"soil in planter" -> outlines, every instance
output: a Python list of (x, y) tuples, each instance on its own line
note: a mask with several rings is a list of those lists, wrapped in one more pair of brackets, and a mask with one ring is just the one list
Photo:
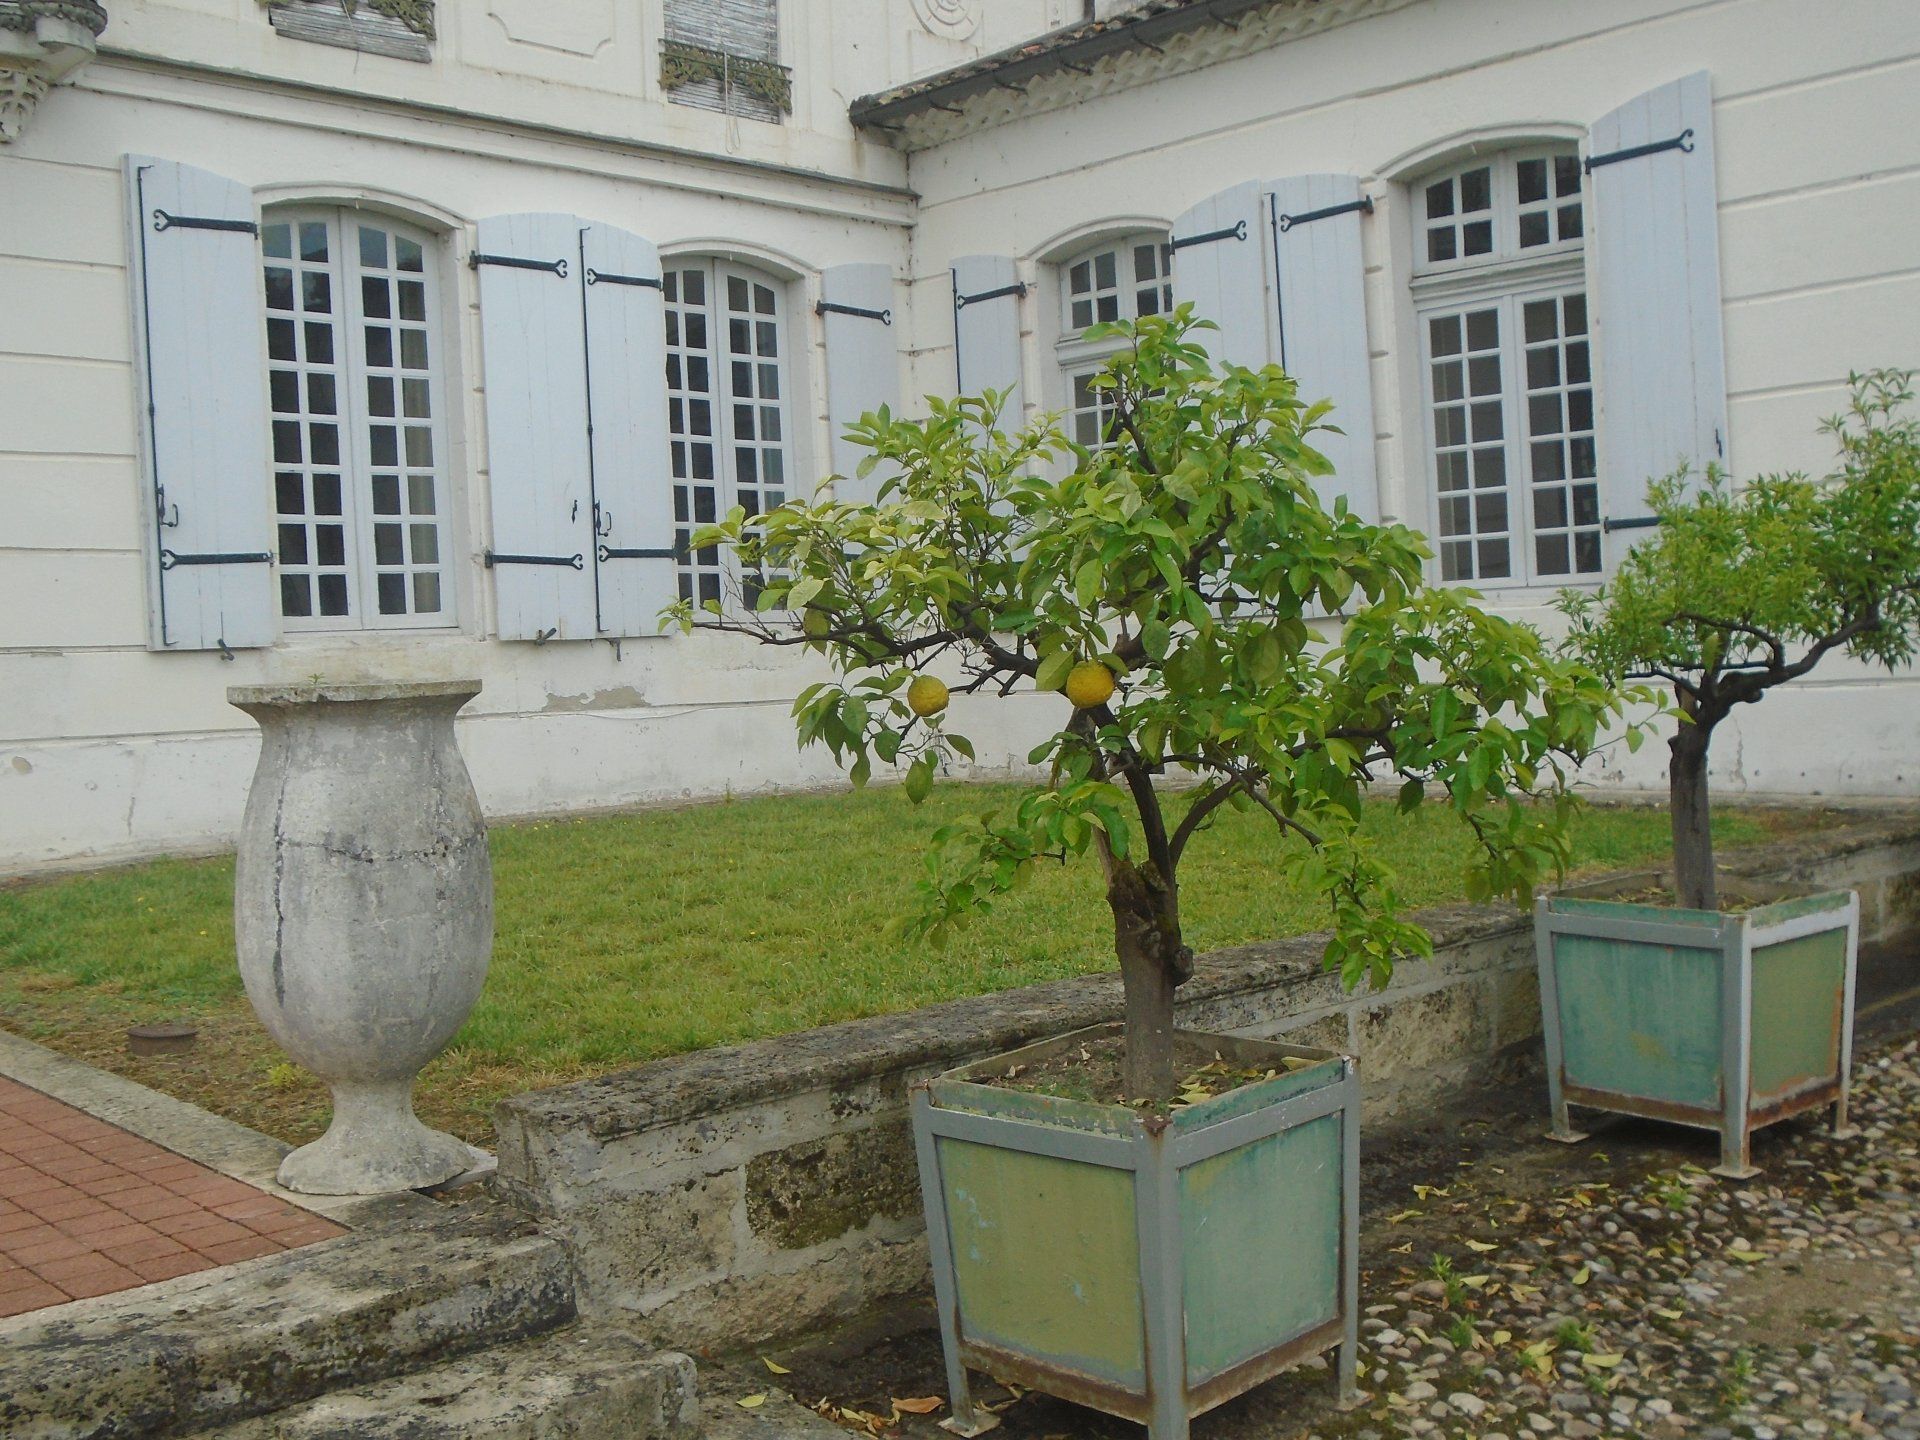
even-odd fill
[[(1631, 892), (1597, 897), (1615, 903), (1647, 905), (1665, 908), (1681, 908), (1677, 892), (1669, 888), (1653, 886)], [(1718, 897), (1715, 913), (1738, 915), (1776, 902), (1747, 896), (1723, 894)]]
[[(1117, 1034), (1089, 1040), (1033, 1063), (1014, 1064), (998, 1074), (974, 1074), (977, 1083), (1061, 1098), (1105, 1104), (1128, 1104), (1122, 1082), (1123, 1038)], [(1321, 1062), (1299, 1057), (1283, 1057), (1274, 1068), (1247, 1067), (1227, 1061), (1205, 1039), (1176, 1032), (1174, 1044), (1176, 1095), (1168, 1106), (1139, 1102), (1139, 1108), (1164, 1112), (1204, 1101), (1257, 1082)]]

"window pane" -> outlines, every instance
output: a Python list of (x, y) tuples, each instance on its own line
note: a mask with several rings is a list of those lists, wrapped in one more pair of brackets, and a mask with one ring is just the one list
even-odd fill
[(1460, 208), (1463, 214), (1491, 209), (1491, 167), (1479, 167), (1462, 173), (1460, 177)]
[(1538, 202), (1547, 199), (1547, 162), (1543, 159), (1526, 159), (1518, 162), (1516, 169), (1517, 192), (1518, 200), (1523, 204)]
[(363, 268), (384, 269), (387, 265), (387, 247), (388, 237), (386, 232), (367, 226), (360, 226), (359, 231), (360, 261)]
[(1533, 494), (1536, 575), (1543, 579), (1598, 572), (1599, 564), (1599, 530), (1597, 488), (1594, 483), (1593, 395), (1587, 379), (1586, 341), (1566, 338), (1585, 332), (1585, 296), (1574, 292), (1525, 304), (1529, 484)]

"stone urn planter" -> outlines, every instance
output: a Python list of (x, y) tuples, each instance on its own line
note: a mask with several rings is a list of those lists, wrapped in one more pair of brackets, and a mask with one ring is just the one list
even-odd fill
[(1231, 1064), (1280, 1073), (1157, 1118), (1128, 1107), (1010, 1089), (984, 1082), (1120, 1030), (1116, 1024), (1076, 1033), (949, 1072), (914, 1089), (912, 1111), (952, 1407), (947, 1429), (979, 1435), (998, 1422), (972, 1402), (969, 1368), (1148, 1425), (1151, 1440), (1185, 1440), (1190, 1420), (1308, 1357), (1336, 1348), (1342, 1402), (1353, 1399), (1356, 1334), (1359, 1090), (1353, 1059), (1313, 1048), (1208, 1035), (1196, 1037)]
[(1854, 891), (1812, 894), (1744, 879), (1724, 880), (1722, 894), (1746, 907), (1714, 911), (1682, 909), (1607, 897), (1643, 894), (1669, 878), (1652, 871), (1536, 899), (1536, 936), (1553, 1138), (1570, 1144), (1587, 1138), (1570, 1125), (1570, 1105), (1702, 1127), (1720, 1134), (1720, 1175), (1752, 1177), (1751, 1132), (1795, 1114), (1831, 1106), (1835, 1134), (1846, 1134), (1859, 907)]
[(260, 722), (263, 744), (242, 824), (235, 878), (236, 940), (241, 973), (251, 1004), (278, 1044), (331, 1088), (334, 1114), (325, 1136), (285, 1157), (279, 1183), (295, 1191), (320, 1194), (369, 1194), (433, 1186), (473, 1168), (478, 1153), (457, 1138), (429, 1129), (414, 1116), (411, 1095), (416, 1075), (451, 1040), (480, 995), (493, 939), (492, 883), (484, 819), (455, 740), (453, 716), (481, 687), (470, 681), (235, 687), (228, 700)]

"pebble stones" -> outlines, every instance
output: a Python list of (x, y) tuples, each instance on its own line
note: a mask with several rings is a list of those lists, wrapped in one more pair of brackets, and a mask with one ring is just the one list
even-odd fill
[(1670, 1168), (1614, 1185), (1582, 1184), (1574, 1167), (1552, 1200), (1517, 1198), (1493, 1175), (1423, 1196), (1432, 1215), (1447, 1215), (1454, 1237), (1431, 1249), (1396, 1250), (1394, 1264), (1376, 1267), (1362, 1334), (1362, 1373), (1370, 1377), (1373, 1402), (1332, 1428), (1323, 1416), (1311, 1433), (1327, 1440), (1587, 1440), (1834, 1440), (1857, 1436), (1920, 1439), (1920, 1046), (1911, 1039), (1857, 1061), (1853, 1113), (1859, 1136), (1838, 1142), (1806, 1123), (1755, 1182), (1733, 1186), (1699, 1170)]

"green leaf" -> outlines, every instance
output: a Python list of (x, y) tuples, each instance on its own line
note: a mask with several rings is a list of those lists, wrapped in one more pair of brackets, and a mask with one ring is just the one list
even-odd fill
[(923, 755), (910, 766), (905, 777), (903, 787), (909, 800), (917, 805), (926, 799), (932, 788), (934, 779), (934, 763), (932, 755)]
[(1045, 692), (1056, 691), (1062, 688), (1076, 661), (1074, 654), (1066, 649), (1054, 652), (1043, 659), (1038, 667), (1035, 681), (1036, 689)]
[(1148, 620), (1142, 624), (1139, 634), (1140, 643), (1147, 655), (1157, 661), (1165, 660), (1170, 644), (1170, 632), (1168, 627), (1159, 620)]

